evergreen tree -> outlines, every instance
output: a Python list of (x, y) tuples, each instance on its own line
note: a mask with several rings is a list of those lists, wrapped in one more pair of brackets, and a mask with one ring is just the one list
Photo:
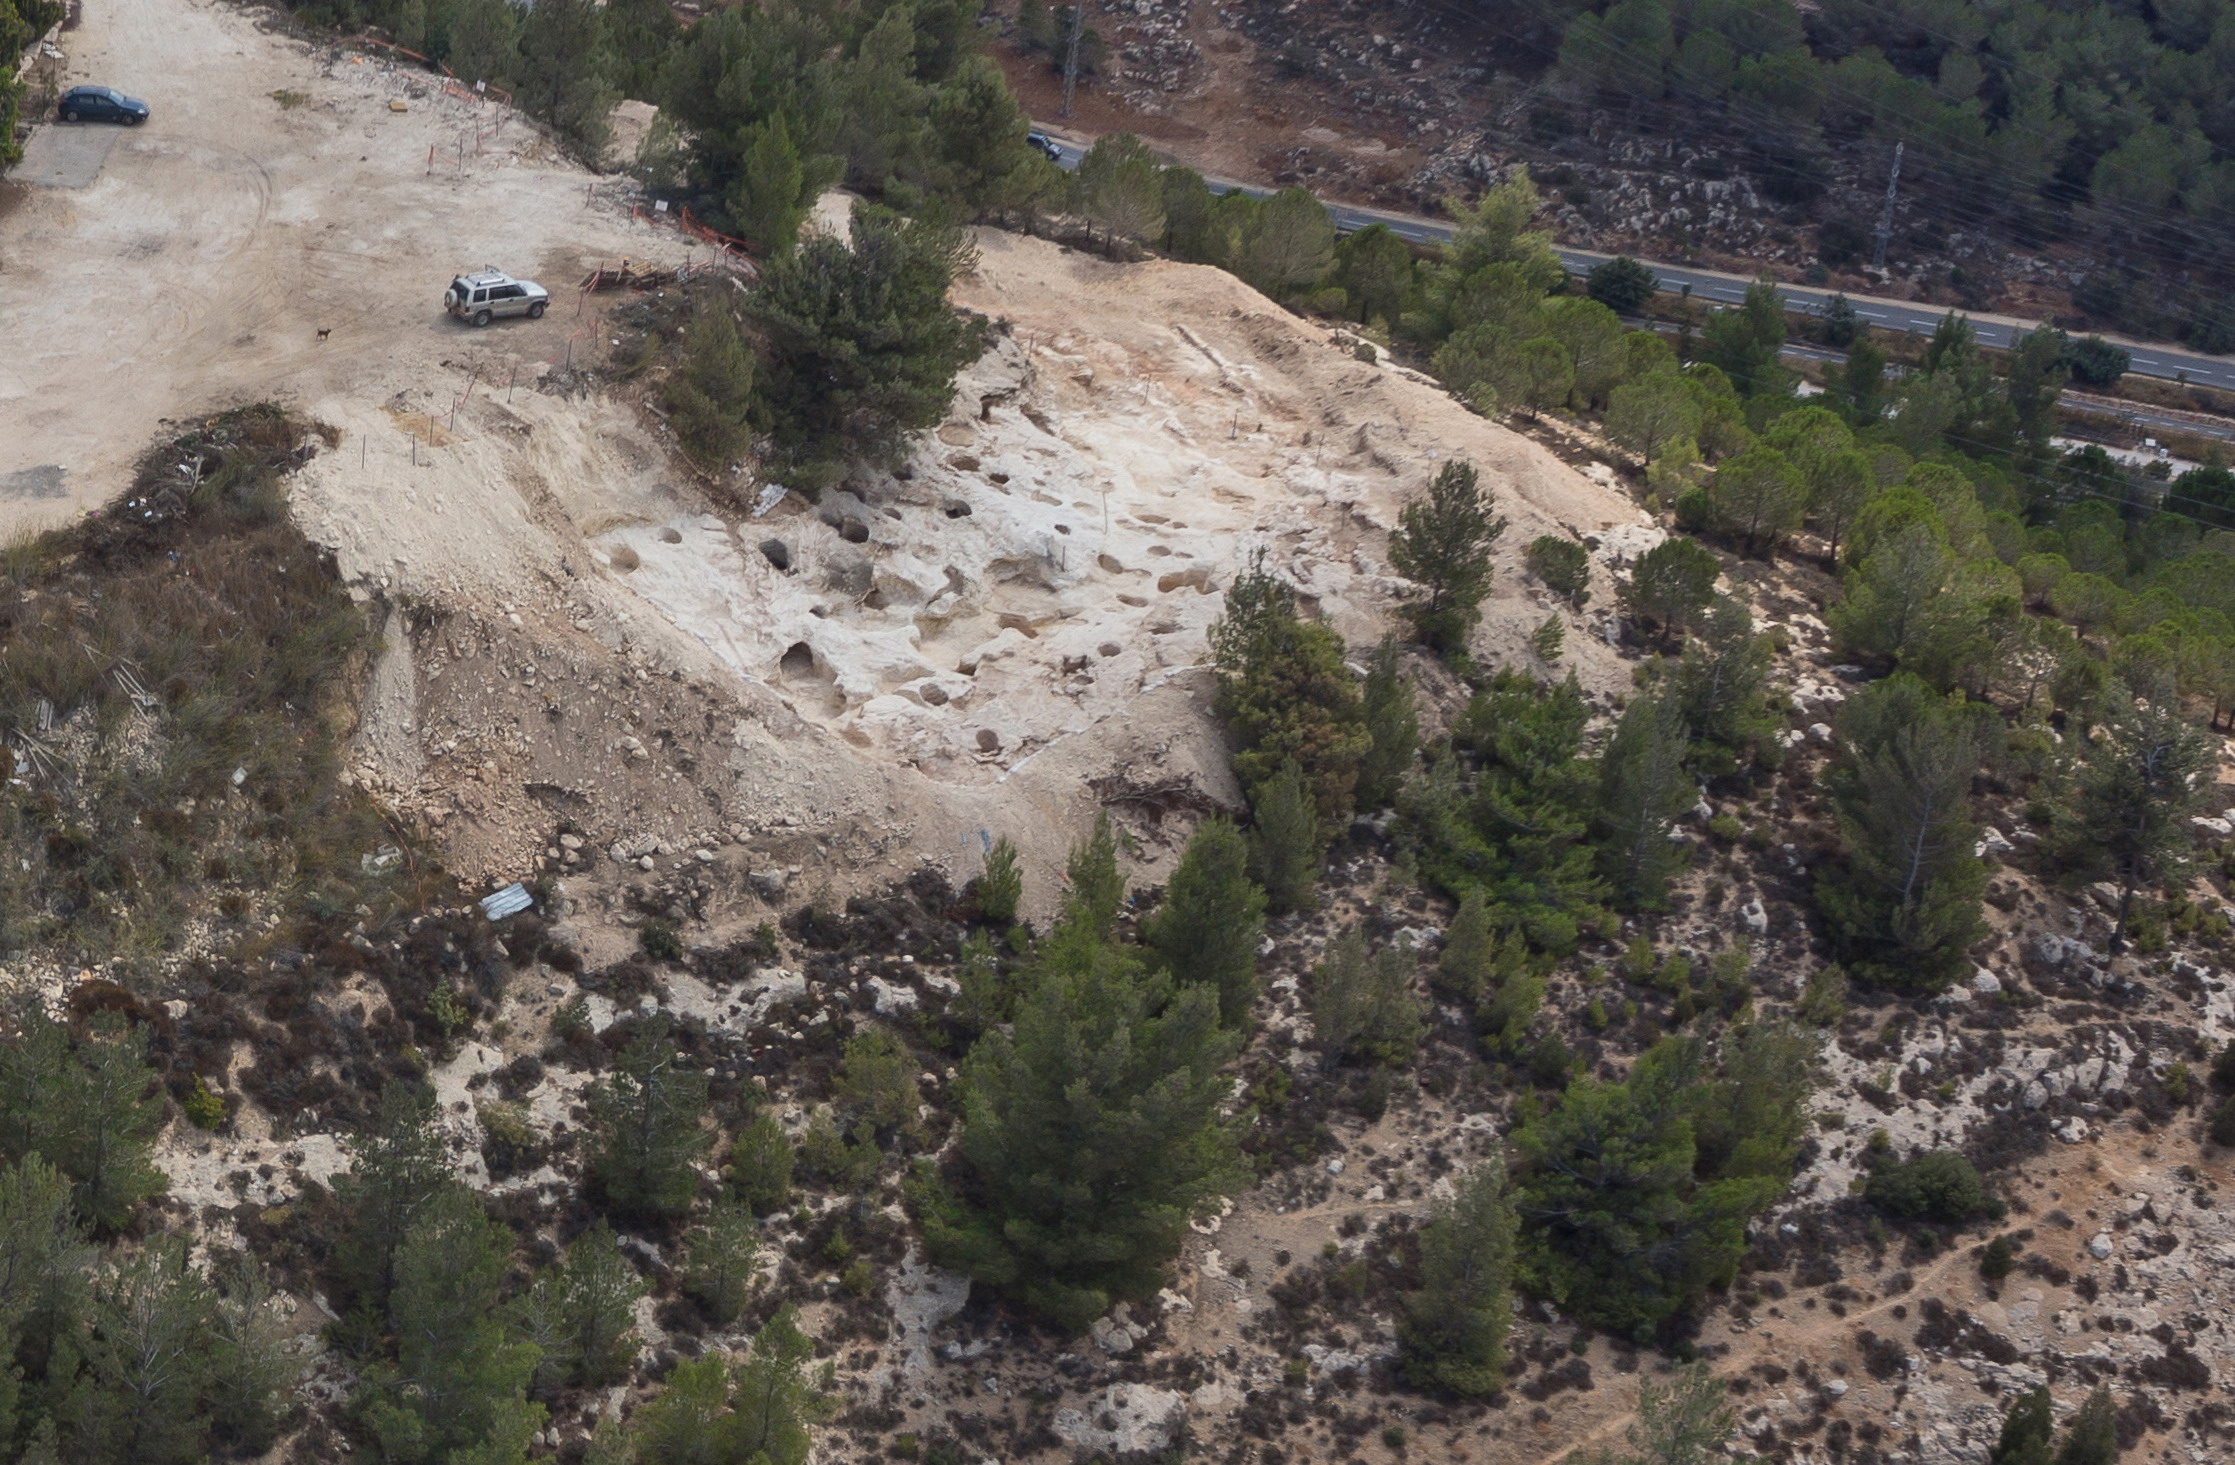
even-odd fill
[(1440, 990), (1469, 1003), (1480, 999), (1488, 989), (1497, 958), (1498, 940), (1490, 922), (1486, 897), (1480, 887), (1470, 887), (1461, 897), (1439, 957), (1434, 984)]
[(808, 1371), (814, 1357), (813, 1342), (798, 1329), (795, 1310), (788, 1306), (779, 1310), (755, 1335), (746, 1361), (736, 1371), (732, 1414), (720, 1435), (740, 1462), (766, 1460), (769, 1465), (803, 1465), (813, 1449), (809, 1426), (830, 1414), (834, 1402), (811, 1380)]
[(1477, 384), (1469, 399), (1481, 410), (1501, 406), (1525, 411), (1530, 421), (1537, 421), (1545, 409), (1566, 404), (1578, 388), (1574, 363), (1565, 346), (1550, 336), (1530, 337), (1493, 356), (1486, 376)]
[(482, 81), (499, 86), (514, 79), (518, 62), (517, 39), (520, 11), (507, 0), (454, 0), (450, 13), (449, 44), (444, 60), (454, 74), (469, 84)]
[(896, 187), (912, 187), (924, 176), (929, 91), (915, 80), (916, 11), (912, 5), (895, 5), (867, 29), (854, 56), (841, 64), (836, 151), (844, 160), (847, 185), (880, 193)]
[(716, 1327), (728, 1327), (743, 1311), (754, 1281), (758, 1244), (757, 1227), (751, 1210), (741, 1204), (717, 1203), (710, 1211), (704, 1226), (691, 1232), (685, 1243), (683, 1266), (685, 1290), (695, 1298)]
[(1719, 1082), (1701, 1085), (1688, 1101), (1694, 1130), (1696, 1173), (1713, 1178), (1768, 1177), (1781, 1181), (1790, 1175), (1809, 1127), (1809, 1098), (1822, 1081), (1820, 1040), (1781, 1020), (1752, 1022), (1730, 1034), (1723, 1042)]
[(526, 1402), (524, 1391), (538, 1364), (535, 1346), (507, 1340), (499, 1303), (510, 1252), (508, 1235), (484, 1214), (480, 1200), (459, 1186), (442, 1190), (414, 1219), (397, 1251), (390, 1309), (398, 1362), (367, 1369), (362, 1382), (366, 1420), (385, 1457), (396, 1465), (461, 1460), (508, 1462), (522, 1460), (527, 1442), (544, 1419), (543, 1407)]
[(1402, 1067), (1415, 1055), (1424, 1027), (1423, 1004), (1412, 988), (1414, 960), (1404, 947), (1392, 945), (1369, 957), (1363, 935), (1354, 928), (1335, 940), (1313, 972), (1309, 1004), (1316, 1040), (1329, 1061), (1360, 1060)]
[(747, 1465), (743, 1457), (728, 1449), (724, 1433), (730, 1393), (730, 1369), (721, 1354), (709, 1352), (696, 1359), (679, 1362), (669, 1374), (663, 1389), (643, 1406), (633, 1420), (633, 1449), (623, 1458), (635, 1465)]
[(2071, 1419), (2065, 1439), (2056, 1456), (2055, 1465), (2114, 1465), (2120, 1453), (2117, 1424), (2117, 1407), (2108, 1389), (2098, 1386)]
[(863, 1130), (879, 1144), (916, 1131), (922, 1098), (915, 1076), (920, 1066), (904, 1044), (887, 1028), (869, 1028), (848, 1039), (833, 1087), (833, 1099), (850, 1129)]
[(209, 1365), (214, 1298), (189, 1259), (182, 1239), (163, 1235), (130, 1259), (112, 1265), (93, 1289), (84, 1346), (85, 1376), (67, 1400), (74, 1456), (90, 1465), (184, 1465), (202, 1459), (207, 1417), (203, 1393)]
[(2016, 1398), (2006, 1413), (1998, 1439), (1988, 1457), (1988, 1465), (2052, 1465), (2053, 1416), (2051, 1395), (2047, 1385), (2039, 1385)]
[(1329, 273), (1334, 257), (1336, 227), (1325, 205), (1306, 188), (1286, 188), (1261, 201), (1251, 210), (1241, 228), (1231, 269), (1247, 283), (1276, 300), (1284, 300), (1318, 282)]
[(741, 1126), (731, 1146), (724, 1172), (731, 1191), (751, 1215), (768, 1216), (781, 1210), (790, 1199), (795, 1160), (794, 1146), (774, 1115), (763, 1112)]
[(612, 1228), (600, 1221), (571, 1243), (560, 1265), (539, 1275), (520, 1304), (521, 1334), (539, 1350), (532, 1382), (534, 1392), (547, 1397), (567, 1387), (600, 1387), (623, 1379), (635, 1355), (634, 1308), (647, 1289), (619, 1250)]
[(588, 152), (602, 147), (608, 134), (607, 118), (614, 98), (609, 83), (611, 60), (605, 36), (605, 10), (594, 0), (537, 0), (520, 21), (515, 74), (519, 82), (518, 99), (525, 110), (551, 124), (560, 134)]
[(1123, 132), (1103, 135), (1081, 159), (1071, 179), (1080, 210), (1091, 223), (1100, 226), (1113, 248), (1118, 240), (1137, 243), (1162, 236), (1165, 225), (1163, 188), (1156, 163), (1139, 137)]
[(961, 1086), (964, 1127), (954, 1179), (918, 1190), (927, 1242), (935, 1258), (1077, 1331), (1119, 1299), (1155, 1291), (1192, 1218), (1243, 1181), (1233, 1124), (1221, 1114), (1231, 1088), (1221, 1069), (1239, 1043), (1218, 1021), (1217, 996), (1205, 985), (1176, 986), (1162, 973), (1145, 971), (1134, 953), (1104, 943), (1085, 922), (1065, 921), (1036, 956), (1035, 990), (1017, 1012), (1013, 1034), (995, 1030), (978, 1039), (964, 1063)]
[(678, 368), (665, 385), (663, 396), (679, 441), (700, 465), (719, 471), (739, 456), (748, 438), (755, 362), (728, 311), (717, 304), (700, 309), (683, 338)]
[(1603, 869), (1618, 900), (1631, 908), (1656, 909), (1665, 899), (1668, 878), (1685, 862), (1688, 850), (1667, 837), (1675, 820), (1696, 798), (1683, 767), (1688, 746), (1682, 699), (1665, 693), (1633, 700), (1618, 723), (1600, 761), (1599, 821)]
[(1203, 985), (1218, 993), (1221, 1022), (1230, 1027), (1246, 1026), (1258, 993), (1258, 948), (1262, 938), (1266, 894), (1249, 879), (1247, 842), (1233, 824), (1215, 815), (1197, 827), (1168, 883), (1161, 907), (1143, 924), (1142, 939), (1181, 985)]
[(931, 180), (934, 188), (967, 219), (1032, 207), (1037, 201), (1059, 195), (1064, 174), (1027, 141), (1032, 122), (1008, 90), (1001, 72), (988, 57), (967, 53), (938, 88), (930, 107)]
[(1625, 614), (1679, 638), (1711, 601), (1722, 568), (1714, 555), (1687, 537), (1672, 536), (1639, 557), (1618, 595)]
[(1282, 765), (1278, 773), (1261, 786), (1253, 803), (1249, 872), (1265, 892), (1267, 910), (1276, 915), (1312, 908), (1326, 842), (1316, 810), (1312, 808), (1300, 765), (1293, 758)]
[(1356, 796), (1358, 809), (1369, 813), (1389, 806), (1414, 762), (1418, 746), (1418, 718), (1412, 684), (1402, 675), (1399, 654), (1394, 638), (1385, 638), (1369, 662), (1361, 691), (1362, 711), (1370, 745), (1360, 763)]
[(983, 323), (963, 318), (946, 300), (951, 281), (972, 257), (972, 247), (960, 231), (862, 205), (853, 212), (850, 242), (819, 234), (768, 263), (750, 305), (766, 339), (762, 395), (781, 445), (806, 461), (833, 462), (846, 457), (876, 458), (896, 451), (904, 432), (938, 422), (951, 399), (956, 371), (980, 352)]
[(1782, 452), (1766, 444), (1758, 444), (1722, 462), (1706, 490), (1716, 525), (1736, 538), (1749, 553), (1765, 556), (1773, 552), (1786, 533), (1800, 524), (1806, 503), (1805, 486), (1800, 474)]
[(1735, 770), (1739, 757), (1765, 742), (1776, 726), (1763, 698), (1774, 654), (1767, 638), (1757, 633), (1750, 612), (1733, 598), (1717, 597), (1704, 617), (1698, 638), (1688, 645), (1675, 673), (1675, 698), (1681, 706), (1689, 737), (1714, 754), (1703, 761), (1703, 771), (1712, 774)]
[(2084, 868), (2108, 869), (2119, 884), (2120, 896), (2110, 947), (2114, 954), (2124, 949), (2127, 923), (2136, 889), (2164, 880), (2183, 866), (2193, 838), (2189, 819), (2204, 794), (2210, 792), (2218, 755), (2208, 736), (2179, 718), (2167, 687), (2166, 705), (2118, 697), (2104, 718), (2099, 734), (2082, 745), (2075, 784), (2069, 845), (2074, 860)]
[(1819, 877), (1817, 899), (1849, 970), (1881, 985), (1937, 991), (1962, 972), (1966, 950), (1983, 930), (1978, 910), (1986, 873), (1974, 850), (1978, 828), (1970, 807), (1970, 783), (1994, 734), (1991, 708), (1950, 704), (1913, 676), (1897, 675), (1859, 691), (1844, 706), (1839, 724), (1840, 756), (1826, 780), (1841, 828), (1846, 858), (1826, 863)]
[(1397, 1341), (1406, 1379), (1418, 1388), (1475, 1399), (1496, 1393), (1503, 1384), (1506, 1338), (1510, 1324), (1516, 1221), (1502, 1162), (1495, 1156), (1460, 1179), (1453, 1200), (1436, 1205), (1419, 1236), (1421, 1290), (1406, 1294)]
[(1003, 928), (1016, 920), (1022, 893), (1022, 877), (1018, 851), (1014, 843), (1005, 836), (995, 841), (987, 853), (984, 867), (975, 883), (979, 915), (985, 922)]
[(1680, 373), (1670, 370), (1652, 372), (1612, 389), (1604, 430), (1615, 442), (1650, 462), (1660, 459), (1669, 447), (1680, 440), (1697, 439), (1702, 423), (1702, 410), (1691, 387)]
[(740, 153), (740, 175), (723, 202), (733, 230), (773, 258), (789, 258), (798, 242), (800, 230), (822, 188), (833, 181), (843, 163), (834, 158), (805, 154), (786, 112), (779, 111), (746, 129)]
[(140, 1201), (163, 1187), (164, 1177), (149, 1161), (151, 1139), (162, 1118), (162, 1100), (146, 1061), (147, 1031), (110, 1012), (97, 1016), (86, 1036), (73, 1041), (66, 1026), (49, 1017), (40, 1003), (32, 999), (16, 1005), (14, 1038), (0, 1040), (0, 1163), (38, 1154), (73, 1181), (73, 1203), (86, 1224), (105, 1232), (121, 1228)]
[(605, 10), (605, 29), (612, 63), (611, 82), (623, 97), (658, 103), (669, 55), (676, 49), (682, 30), (672, 9), (662, 0), (608, 0)]
[(1809, 478), (1807, 508), (1809, 517), (1826, 540), (1828, 557), (1836, 564), (1842, 537), (1878, 487), (1867, 455), (1856, 448), (1834, 454)]
[(1736, 1423), (1727, 1403), (1725, 1385), (1701, 1364), (1692, 1362), (1673, 1371), (1666, 1380), (1650, 1376), (1641, 1379), (1636, 1422), (1628, 1432), (1628, 1442), (1635, 1451), (1636, 1465), (1707, 1465), (1719, 1457)]
[(1427, 496), (1401, 510), (1399, 528), (1391, 539), (1391, 561), (1398, 574), (1418, 585), (1405, 609), (1422, 641), (1444, 656), (1463, 653), (1491, 581), (1491, 549), (1506, 527), (1505, 519), (1493, 517), (1493, 498), (1480, 486), (1478, 473), (1471, 464), (1455, 459), (1444, 464), (1431, 482)]
[(662, 1012), (646, 1018), (617, 1060), (612, 1078), (596, 1085), (585, 1095), (597, 1137), (590, 1169), (604, 1203), (623, 1217), (665, 1218), (683, 1214), (696, 1194), (695, 1164), (707, 1141), (699, 1122), (707, 1107), (706, 1075), (683, 1064), (669, 1035), (670, 1019)]
[(352, 1162), (349, 1171), (335, 1179), (334, 1192), (347, 1221), (335, 1251), (337, 1269), (357, 1307), (383, 1317), (394, 1282), (396, 1255), (412, 1224), (437, 1195), (457, 1184), (436, 1119), (433, 1096), (423, 1085), (393, 1079), (384, 1090), (370, 1129), (343, 1142)]
[(1763, 1176), (1698, 1177), (1690, 1113), (1701, 1078), (1697, 1044), (1666, 1038), (1642, 1057), (1622, 1083), (1578, 1078), (1553, 1106), (1521, 1125), (1513, 1137), (1520, 1163), (1515, 1197), (1522, 1228), (1520, 1273), (1529, 1290), (1593, 1324), (1642, 1337), (1699, 1297), (1706, 1287), (1728, 1282), (1744, 1249), (1746, 1221), (1782, 1194), (1787, 1178)]
[(1099, 813), (1090, 837), (1075, 844), (1069, 854), (1066, 870), (1068, 888), (1065, 901), (1066, 914), (1085, 921), (1100, 939), (1110, 940), (1126, 896), (1126, 885), (1119, 863), (1114, 827), (1106, 811)]
[(246, 1453), (269, 1449), (291, 1404), (287, 1391), (302, 1367), (287, 1351), (288, 1336), (274, 1305), (275, 1295), (268, 1276), (254, 1256), (243, 1252), (220, 1271), (221, 1288), (210, 1317), (207, 1395), (215, 1437)]
[[(70, 1180), (34, 1153), (0, 1171), (0, 1346), (30, 1380), (48, 1374), (48, 1360), (78, 1334), (86, 1308), (87, 1277), (97, 1253), (85, 1238), (72, 1206)], [(8, 1369), (0, 1368), (0, 1406), (5, 1404), (14, 1379)]]
[(1547, 588), (1579, 612), (1589, 600), (1589, 556), (1583, 545), (1561, 536), (1544, 535), (1531, 542), (1526, 553), (1529, 568)]
[(1400, 324), (1417, 288), (1417, 267), (1410, 245), (1383, 224), (1376, 223), (1347, 234), (1335, 245), (1333, 283), (1345, 291), (1346, 302), (1355, 320), (1368, 326), (1379, 320), (1392, 328)]
[(1590, 297), (1619, 314), (1634, 314), (1649, 304), (1658, 290), (1658, 279), (1651, 268), (1627, 256), (1618, 255), (1593, 267), (1587, 276), (1586, 289)]
[[(1326, 626), (1299, 618), (1292, 586), (1265, 568), (1261, 551), (1225, 592), (1225, 614), (1212, 626), (1209, 639), (1219, 683), (1216, 706), (1235, 745), (1235, 770), (1255, 810), (1264, 800), (1264, 789), (1291, 759), (1298, 764), (1315, 817), (1331, 825), (1352, 811), (1359, 762), (1371, 745), (1355, 683), (1345, 664), (1342, 643)], [(1281, 892), (1260, 872), (1276, 909), (1283, 909)], [(1315, 831), (1310, 854), (1315, 864), (1321, 844)]]

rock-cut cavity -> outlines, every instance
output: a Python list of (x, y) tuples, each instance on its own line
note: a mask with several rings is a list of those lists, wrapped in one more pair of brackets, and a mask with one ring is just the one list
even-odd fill
[(789, 572), (792, 565), (792, 556), (788, 545), (780, 539), (771, 538), (761, 542), (758, 547), (760, 552), (770, 565), (780, 572)]

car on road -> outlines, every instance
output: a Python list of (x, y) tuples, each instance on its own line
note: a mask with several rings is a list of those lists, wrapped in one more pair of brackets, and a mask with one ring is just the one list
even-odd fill
[(151, 110), (146, 102), (125, 95), (111, 88), (96, 86), (74, 87), (63, 94), (57, 104), (58, 115), (64, 122), (89, 121), (109, 121), (127, 125), (138, 125), (147, 121)]
[(1052, 161), (1060, 164), (1062, 160), (1062, 151), (1060, 145), (1047, 134), (1037, 131), (1030, 131), (1027, 138), (1028, 143)]
[(542, 317), (549, 303), (548, 291), (533, 281), (516, 279), (500, 271), (488, 270), (456, 277), (444, 295), (444, 305), (450, 315), (480, 327), (501, 316), (525, 316), (532, 319)]

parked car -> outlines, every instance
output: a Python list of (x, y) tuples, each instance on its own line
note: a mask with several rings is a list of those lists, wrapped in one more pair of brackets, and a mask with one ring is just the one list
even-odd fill
[(1062, 150), (1058, 143), (1044, 132), (1032, 131), (1028, 133), (1027, 142), (1050, 160), (1059, 164), (1063, 161)]
[(485, 326), (498, 316), (522, 316), (539, 319), (545, 312), (549, 301), (548, 291), (533, 281), (515, 279), (500, 271), (490, 269), (455, 278), (444, 296), (444, 305), (449, 314), (478, 326)]
[(150, 112), (149, 104), (106, 87), (80, 86), (65, 92), (58, 101), (58, 114), (63, 121), (109, 121), (129, 125), (139, 125), (148, 119)]

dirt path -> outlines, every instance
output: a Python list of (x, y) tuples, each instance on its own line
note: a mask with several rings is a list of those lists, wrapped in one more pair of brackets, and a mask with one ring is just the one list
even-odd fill
[[(387, 402), (416, 388), (449, 403), (445, 358), (492, 348), (529, 363), (563, 356), (574, 330), (572, 286), (591, 261), (682, 252), (674, 238), (633, 223), (610, 202), (586, 205), (590, 178), (503, 109), (445, 98), (426, 78), (340, 53), (337, 65), (311, 47), (259, 28), (258, 13), (207, 0), (87, 0), (83, 25), (71, 32), (65, 84), (107, 83), (150, 101), (151, 121), (116, 135), (83, 187), (24, 186), (0, 228), (0, 422), (0, 535), (79, 513), (108, 495), (161, 420), (274, 396), (348, 429), (382, 425)], [(564, 303), (550, 318), (471, 333), (440, 315), (439, 295), (454, 271), (487, 262), (541, 278)]]

